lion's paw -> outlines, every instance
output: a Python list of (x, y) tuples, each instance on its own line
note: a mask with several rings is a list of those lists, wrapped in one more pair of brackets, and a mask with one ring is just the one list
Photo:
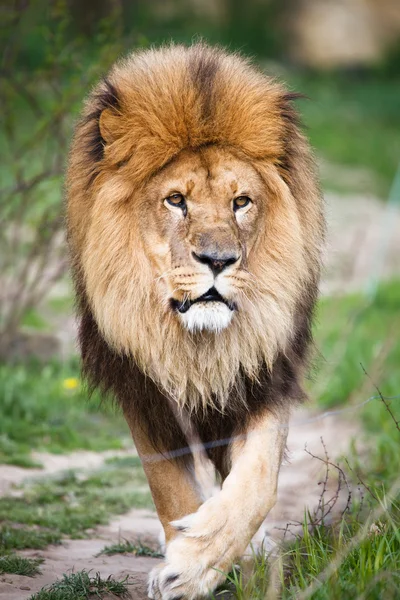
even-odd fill
[(211, 516), (212, 510), (200, 511), (173, 523), (180, 535), (168, 544), (165, 562), (159, 565), (151, 572), (149, 580), (149, 597), (154, 600), (176, 600), (180, 599), (193, 600), (206, 597), (224, 581), (233, 561), (231, 532), (224, 532), (227, 523), (216, 522)]
[(221, 583), (225, 580), (225, 575), (218, 570), (198, 563), (196, 558), (193, 557), (193, 563), (189, 565), (187, 560), (168, 562), (154, 568), (150, 574), (148, 592), (149, 597), (153, 600), (195, 600), (206, 597)]

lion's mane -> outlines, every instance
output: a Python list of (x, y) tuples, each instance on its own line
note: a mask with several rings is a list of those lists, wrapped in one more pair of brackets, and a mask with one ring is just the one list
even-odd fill
[[(84, 370), (92, 385), (114, 393), (127, 411), (132, 412), (156, 442), (168, 451), (185, 443), (164, 395), (190, 407), (203, 441), (229, 435), (244, 426), (249, 415), (260, 409), (303, 397), (299, 380), (310, 339), (310, 326), (319, 280), (321, 247), (324, 227), (320, 197), (309, 147), (301, 132), (293, 102), (296, 97), (241, 57), (198, 43), (188, 48), (173, 45), (155, 50), (136, 52), (117, 64), (89, 96), (77, 127), (71, 150), (67, 180), (68, 200), (68, 234), (81, 321), (80, 338)], [(140, 203), (140, 190), (159, 170), (185, 149), (195, 150), (210, 144), (221, 146), (255, 166), (269, 190), (268, 223), (253, 271), (258, 291), (244, 319), (216, 336), (210, 333), (206, 344), (194, 342), (155, 294), (154, 277), (141, 242), (140, 227), (146, 225), (135, 216), (134, 203)], [(111, 143), (101, 137), (99, 122), (103, 110), (109, 110), (114, 122)]]

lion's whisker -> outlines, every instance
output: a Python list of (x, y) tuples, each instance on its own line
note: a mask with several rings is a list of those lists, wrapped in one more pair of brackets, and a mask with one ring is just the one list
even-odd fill
[(239, 293), (241, 293), (249, 303), (251, 305), (254, 310), (256, 310), (256, 306), (255, 305), (250, 299), (246, 293), (247, 292), (243, 289), (239, 289)]
[(170, 273), (174, 270), (172, 269), (168, 269), (160, 275), (158, 277), (154, 278), (154, 281), (159, 281), (159, 280), (164, 278)]
[(255, 280), (256, 280), (256, 276), (249, 270), (248, 269), (243, 267), (242, 270), (244, 272), (247, 274)]

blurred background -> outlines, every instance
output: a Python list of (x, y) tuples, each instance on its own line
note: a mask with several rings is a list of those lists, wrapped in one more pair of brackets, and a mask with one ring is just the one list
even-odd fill
[[(189, 43), (199, 37), (251, 56), (269, 73), (287, 82), (288, 86), (305, 94), (310, 99), (299, 102), (299, 109), (318, 158), (324, 191), (356, 196), (352, 202), (341, 202), (336, 225), (340, 229), (350, 218), (353, 227), (342, 231), (341, 244), (346, 247), (345, 266), (341, 260), (339, 281), (334, 272), (326, 283), (326, 290), (335, 291), (341, 287), (344, 268), (350, 280), (343, 292), (361, 286), (373, 266), (369, 252), (357, 257), (356, 272), (350, 273), (354, 266), (347, 256), (353, 245), (353, 253), (359, 252), (363, 236), (376, 238), (379, 218), (394, 178), (400, 155), (400, 3), (395, 0), (249, 0), (86, 0), (11, 0), (1, 3), (1, 93), (2, 119), (0, 143), (1, 158), (0, 321), (0, 357), (17, 360), (31, 354), (46, 358), (73, 350), (71, 297), (68, 279), (62, 217), (63, 173), (74, 122), (86, 92), (118, 57), (131, 50), (171, 41)], [(366, 221), (375, 221), (376, 230), (366, 231)], [(386, 272), (391, 268), (383, 263), (380, 267)], [(381, 199), (381, 205), (370, 200)]]
[[(63, 226), (63, 177), (73, 126), (86, 93), (117, 58), (134, 49), (171, 41), (187, 43), (201, 38), (251, 56), (267, 72), (308, 97), (297, 102), (307, 133), (316, 152), (327, 209), (329, 228), (322, 293), (315, 329), (316, 347), (313, 379), (308, 382), (311, 399), (310, 410), (321, 411), (333, 406), (356, 406), (375, 392), (374, 384), (389, 397), (400, 393), (400, 314), (400, 215), (400, 1), (394, 0), (168, 0), (2, 0), (0, 4), (1, 41), (0, 220), (0, 463), (32, 468), (40, 466), (40, 452), (64, 453), (79, 449), (98, 451), (127, 448), (129, 433), (121, 417), (106, 406), (99, 408), (96, 394), (90, 402), (81, 383), (76, 345), (74, 311)], [(368, 476), (378, 485), (388, 484), (397, 474), (398, 432), (382, 402), (369, 403), (356, 415), (368, 444), (373, 438), (374, 452), (368, 456)], [(398, 402), (393, 401), (392, 412), (399, 415)]]

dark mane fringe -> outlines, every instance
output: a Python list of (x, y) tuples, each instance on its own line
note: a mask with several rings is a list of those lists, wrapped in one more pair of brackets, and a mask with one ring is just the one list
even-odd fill
[(280, 109), (280, 113), (286, 124), (286, 134), (284, 140), (284, 145), (285, 151), (279, 159), (279, 163), (282, 176), (287, 184), (288, 184), (292, 192), (294, 191), (291, 184), (292, 180), (291, 174), (294, 161), (294, 151), (296, 147), (293, 143), (293, 136), (296, 136), (296, 132), (304, 127), (300, 114), (294, 105), (294, 101), (301, 99), (307, 99), (307, 96), (301, 93), (293, 92), (287, 92), (282, 97)]
[(93, 168), (89, 183), (91, 185), (98, 172), (97, 167), (98, 163), (103, 159), (105, 142), (100, 133), (99, 121), (102, 111), (107, 108), (112, 108), (116, 110), (120, 109), (120, 101), (116, 87), (106, 78), (104, 78), (99, 91), (93, 98), (96, 108), (88, 115), (83, 118), (82, 125), (87, 127), (86, 151), (89, 161), (93, 164)]
[(192, 56), (188, 66), (189, 72), (192, 79), (202, 100), (202, 117), (205, 121), (211, 116), (212, 108), (211, 110), (214, 83), (219, 66), (219, 62), (218, 55), (211, 52), (206, 54), (201, 45)]

